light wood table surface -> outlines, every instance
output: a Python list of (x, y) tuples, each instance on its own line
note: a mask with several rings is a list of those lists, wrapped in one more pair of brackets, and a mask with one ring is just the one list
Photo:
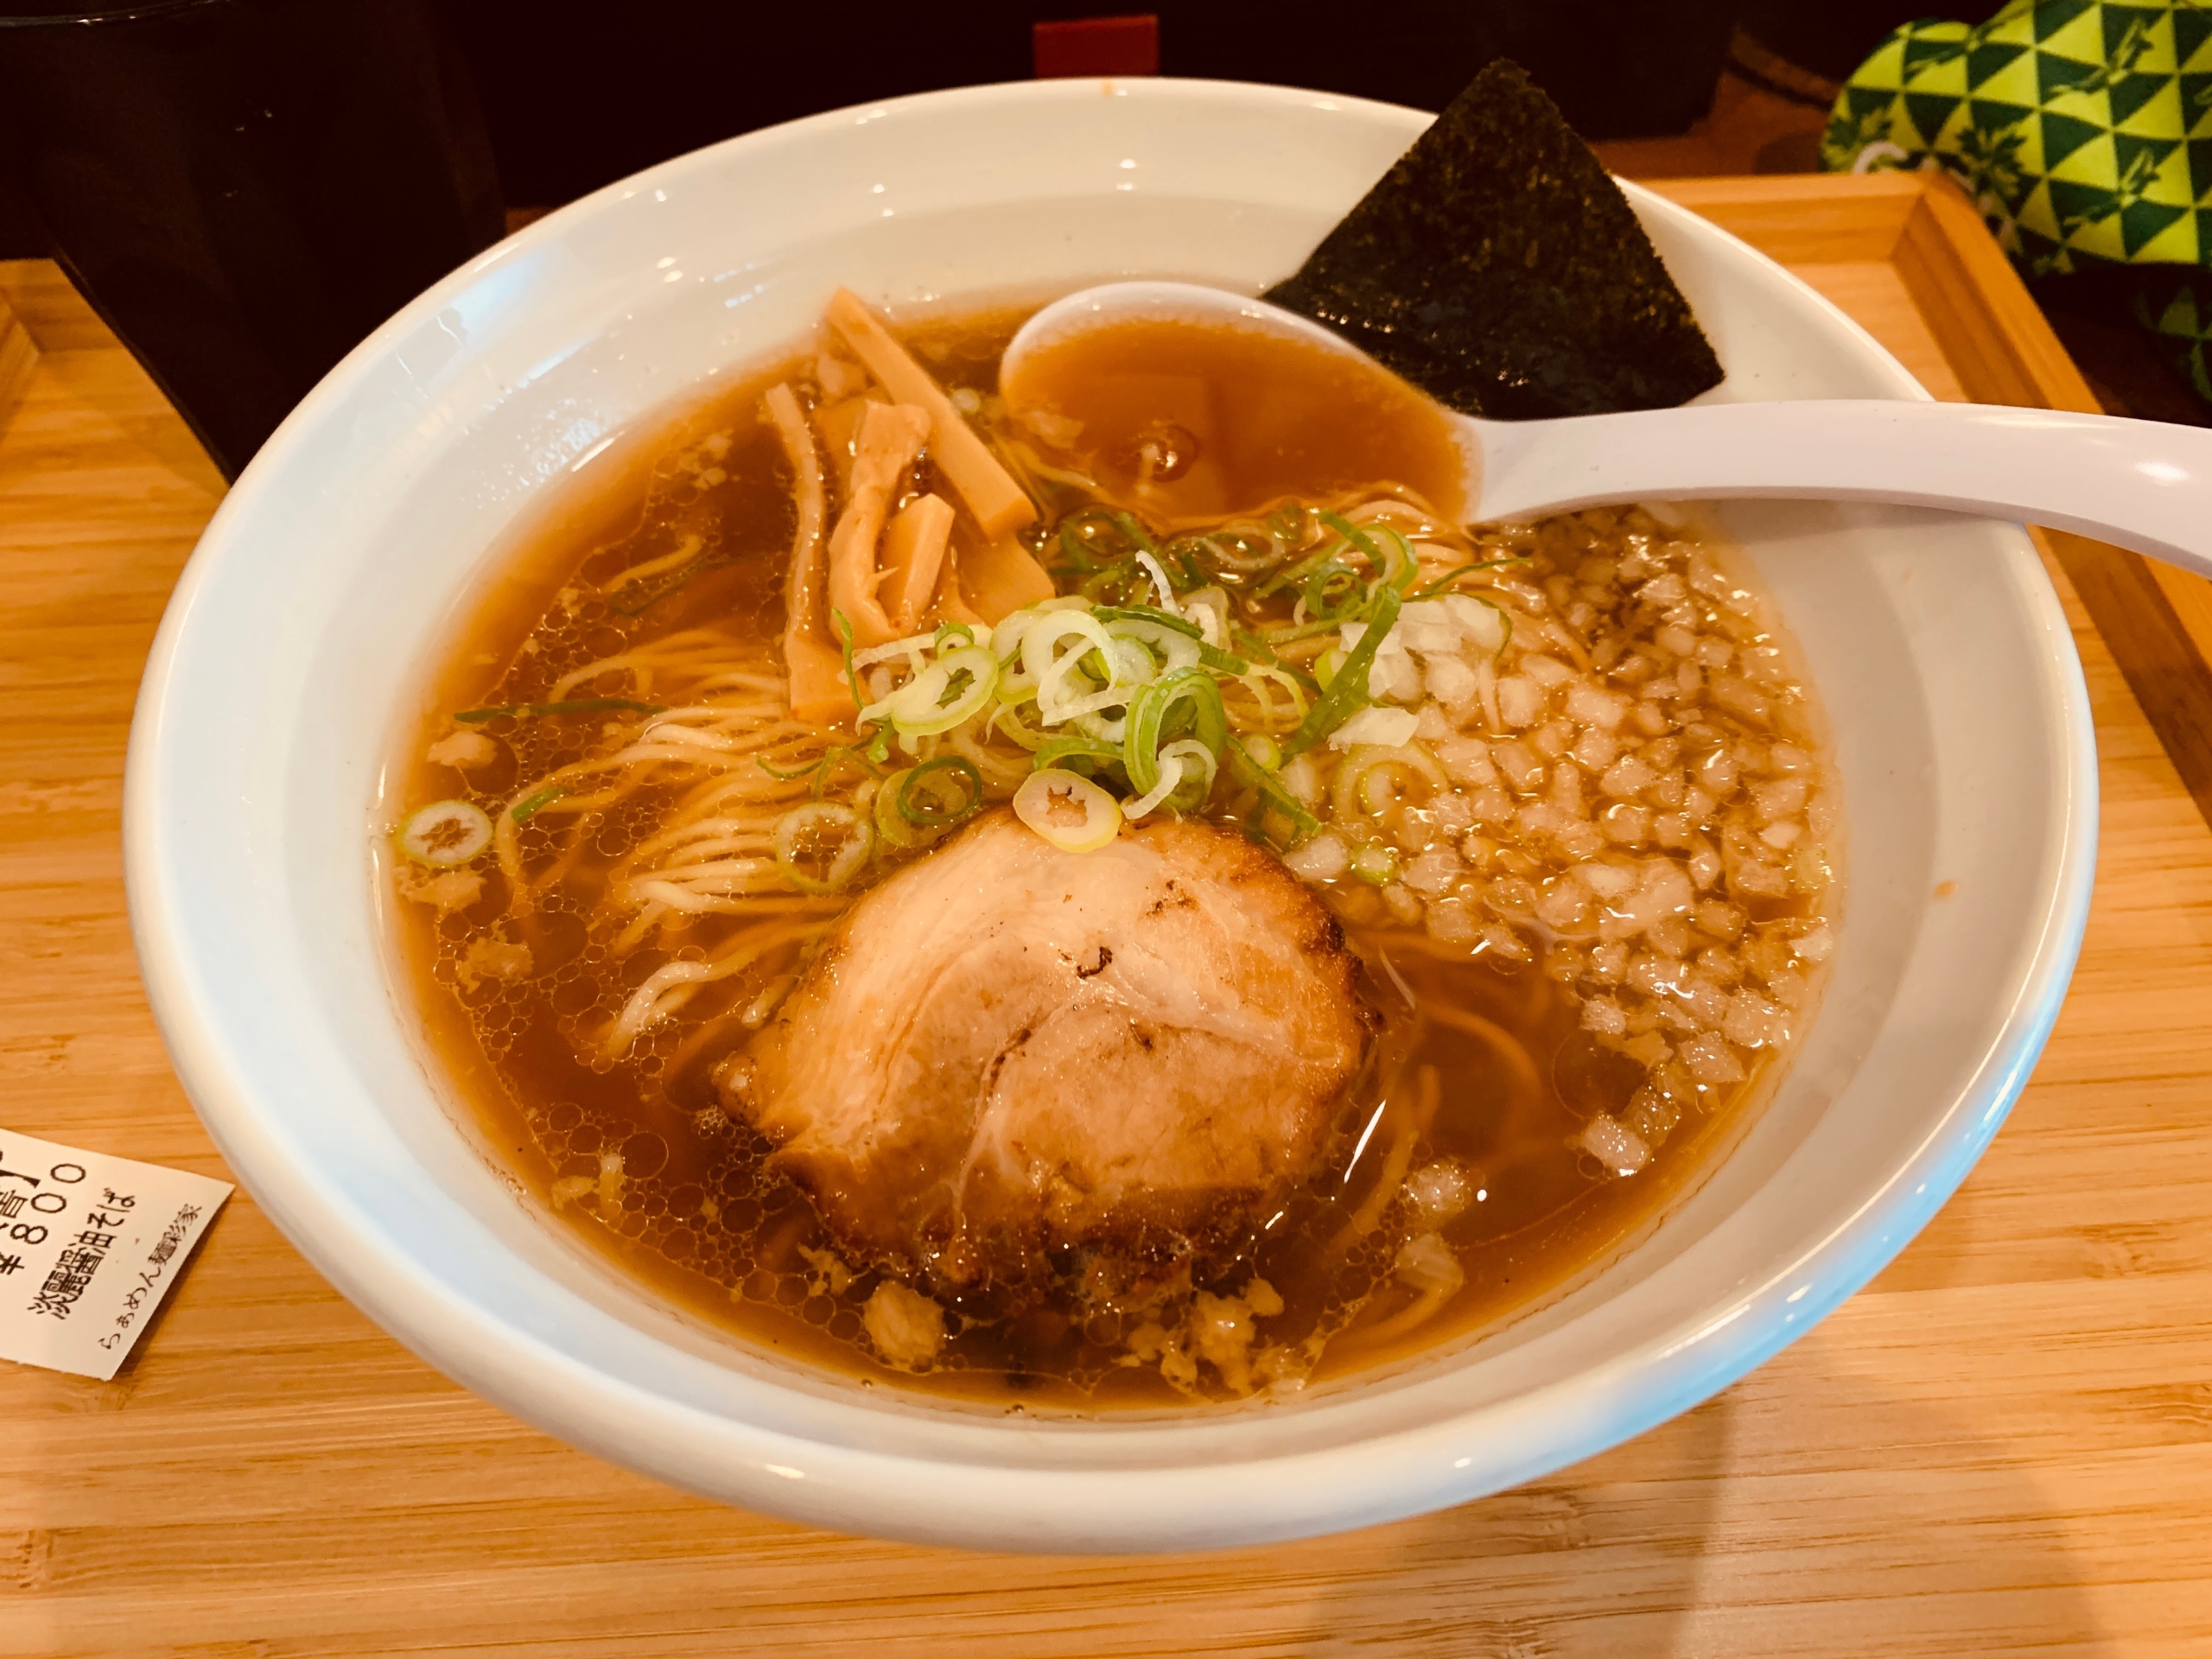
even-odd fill
[[(2094, 913), (2072, 993), (2036, 1077), (1965, 1188), (1887, 1272), (1789, 1351), (1710, 1402), (1613, 1452), (1505, 1496), (1335, 1540), (1197, 1557), (1077, 1560), (961, 1555), (825, 1535), (687, 1497), (563, 1446), (469, 1395), (412, 1357), (329, 1290), (241, 1192), (125, 1370), (110, 1385), (0, 1363), (0, 1655), (607, 1655), (963, 1653), (986, 1656), (1381, 1653), (1532, 1659), (1661, 1655), (1718, 1659), (1976, 1654), (2212, 1655), (2212, 836), (2069, 588), (2101, 741), (2104, 830)], [(0, 289), (40, 348), (0, 448), (0, 1122), (18, 1131), (226, 1175), (170, 1072), (137, 983), (124, 916), (118, 821), (125, 734), (140, 669), (169, 587), (220, 493), (219, 480), (146, 378), (45, 266), (0, 267)], [(1943, 393), (1964, 378), (1893, 264), (1810, 245), (1783, 251)], [(1727, 187), (1682, 187), (1684, 197), (1727, 219)]]

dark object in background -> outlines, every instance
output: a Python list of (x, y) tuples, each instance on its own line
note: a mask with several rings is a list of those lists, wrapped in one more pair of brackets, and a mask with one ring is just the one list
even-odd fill
[(0, 149), (0, 260), (29, 257), (45, 257), (51, 245), (51, 237), (15, 178), (3, 150)]
[(1038, 79), (1154, 75), (1160, 72), (1159, 19), (1155, 13), (1038, 22), (1032, 28), (1033, 74)]
[(0, 149), (74, 283), (164, 389), (226, 476), (234, 477), (284, 415), (341, 356), (410, 298), (504, 233), (501, 194), (462, 62), (447, 43), (427, 0), (177, 0), (137, 9), (0, 0)]
[(1259, 80), (1351, 93), (1428, 110), (1445, 110), (1482, 67), (1500, 57), (1516, 61), (1582, 137), (1589, 141), (1677, 134), (1707, 112), (1739, 0), (1378, 0), (1354, 8), (1336, 0), (1188, 0), (1162, 9), (1164, 73)]
[[(440, 0), (468, 53), (510, 201), (554, 207), (667, 157), (748, 130), (817, 111), (932, 89), (1031, 77), (1033, 24), (1139, 9), (1114, 0), (974, 0), (932, 11), (875, 0), (775, 13), (722, 0), (639, 0), (589, 12), (588, 28), (550, 23), (543, 0)], [(1165, 75), (1272, 81), (1441, 110), (1484, 64), (1502, 55), (1522, 62), (1586, 139), (1679, 133), (1709, 107), (1738, 0), (1384, 0), (1357, 9), (1325, 0), (1138, 0), (1159, 22), (1159, 67)]]
[(2185, 425), (2212, 426), (2212, 405), (2196, 391), (2190, 377), (2176, 361), (2175, 341), (2161, 337), (2151, 324), (2183, 289), (2202, 279), (2194, 266), (2127, 266), (2039, 278), (2029, 283), (2035, 301), (2107, 413)]
[(1491, 64), (1323, 241), (1297, 274), (1265, 296), (1325, 323), (1445, 404), (1474, 416), (1517, 420), (1672, 406), (1720, 382), (1723, 370), (1617, 184), (1517, 65)]

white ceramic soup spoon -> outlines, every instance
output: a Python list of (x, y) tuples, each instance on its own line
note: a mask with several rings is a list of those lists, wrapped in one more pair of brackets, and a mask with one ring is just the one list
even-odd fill
[[(1864, 500), (1938, 508), (2074, 531), (2212, 577), (2212, 429), (2047, 410), (1881, 400), (1817, 400), (1723, 404), (1520, 422), (1491, 421), (1446, 411), (1467, 455), (1469, 517), (1496, 522), (1627, 501), (1764, 497)], [(1019, 330), (1001, 362), (1001, 386), (1014, 388), (1035, 355), (1078, 334), (1123, 323), (1160, 320), (1269, 333), (1363, 359), (1364, 353), (1322, 326), (1261, 300), (1184, 283), (1124, 282), (1089, 288), (1044, 307)]]

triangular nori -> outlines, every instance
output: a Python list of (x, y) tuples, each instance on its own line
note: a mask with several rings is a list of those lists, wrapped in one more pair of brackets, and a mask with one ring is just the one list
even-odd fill
[(1324, 240), (1298, 272), (1265, 297), (1327, 325), (1446, 405), (1478, 416), (1524, 419), (1675, 405), (1721, 381), (1724, 370), (1620, 191), (1597, 159), (1517, 64), (1501, 60), (1489, 65)]

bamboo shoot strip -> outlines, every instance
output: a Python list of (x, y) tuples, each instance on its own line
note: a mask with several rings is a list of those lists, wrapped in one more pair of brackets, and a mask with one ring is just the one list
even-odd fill
[(931, 458), (989, 541), (995, 543), (1035, 519), (1035, 505), (930, 377), (855, 293), (840, 288), (828, 305), (827, 320), (896, 401), (925, 409), (931, 421)]
[(938, 613), (941, 620), (986, 627), (994, 626), (972, 607), (968, 598), (962, 572), (960, 557), (957, 547), (950, 547), (947, 552), (944, 569), (937, 601)]
[(960, 554), (957, 574), (966, 601), (982, 618), (994, 626), (1014, 611), (1052, 599), (1056, 592), (1050, 576), (1014, 537), (1009, 536), (988, 545), (968, 548)]
[(826, 505), (820, 458), (807, 420), (789, 385), (779, 384), (766, 395), (763, 407), (782, 441), (793, 469), (798, 524), (786, 579), (784, 652), (789, 677), (791, 709), (794, 719), (814, 723), (835, 723), (849, 717), (855, 707), (843, 679), (841, 651), (830, 644), (826, 624), (823, 537)]
[(862, 417), (847, 499), (830, 537), (829, 548), (829, 587), (830, 604), (851, 620), (855, 643), (864, 648), (884, 644), (900, 635), (876, 595), (884, 574), (879, 563), (879, 544), (889, 508), (908, 475), (931, 431), (928, 412), (917, 405), (869, 404)]
[(954, 518), (953, 508), (939, 496), (927, 493), (916, 499), (897, 514), (885, 530), (878, 560), (885, 580), (880, 599), (898, 635), (914, 632), (938, 587)]

